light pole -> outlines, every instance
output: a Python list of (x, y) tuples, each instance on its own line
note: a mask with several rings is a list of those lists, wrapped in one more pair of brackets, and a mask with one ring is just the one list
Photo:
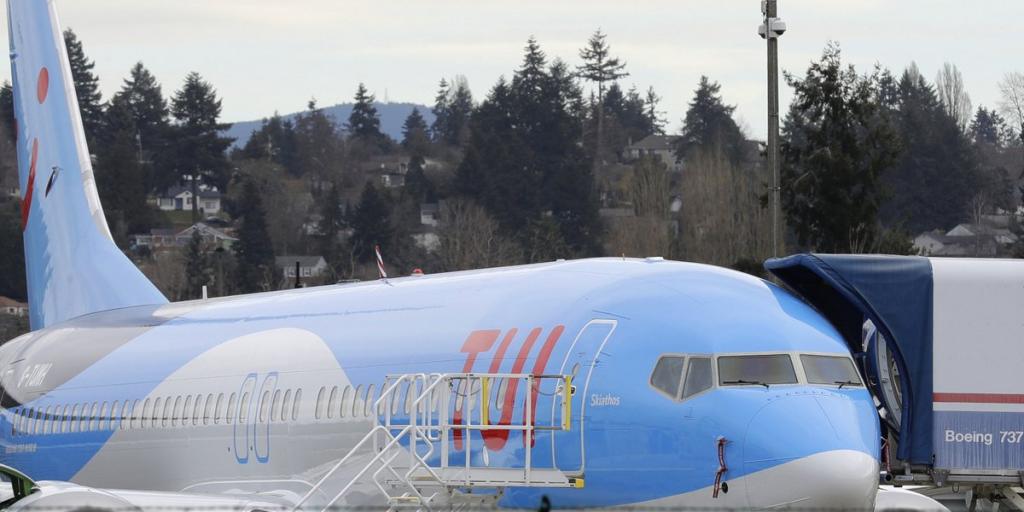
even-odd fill
[(786, 24), (777, 15), (777, 0), (762, 0), (761, 6), (764, 17), (763, 22), (758, 29), (759, 36), (767, 40), (768, 108), (767, 157), (772, 182), (770, 200), (772, 212), (772, 244), (773, 256), (778, 257), (783, 251), (783, 232), (781, 224), (780, 207), (781, 192), (779, 178), (778, 146), (779, 128), (778, 71), (778, 39), (786, 30)]

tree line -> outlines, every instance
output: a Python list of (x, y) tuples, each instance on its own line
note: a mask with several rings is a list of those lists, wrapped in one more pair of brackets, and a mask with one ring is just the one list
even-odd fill
[[(168, 97), (141, 61), (132, 68), (120, 89), (103, 102), (92, 65), (73, 31), (65, 38), (100, 195), (117, 241), (171, 298), (197, 298), (205, 285), (216, 295), (276, 289), (284, 284), (274, 255), (322, 254), (330, 268), (324, 282), (375, 277), (374, 247), (381, 246), (388, 265), (402, 275), (417, 267), (430, 272), (601, 255), (664, 256), (729, 266), (756, 273), (771, 250), (763, 147), (740, 128), (718, 82), (701, 76), (676, 134), (665, 134), (665, 116), (654, 88), (623, 87), (628, 63), (613, 54), (606, 35), (597, 30), (579, 51), (579, 66), (548, 55), (534, 37), (527, 39), (519, 66), (498, 79), (478, 102), (463, 76), (440, 80), (429, 125), (418, 108), (409, 113), (398, 141), (382, 133), (374, 95), (362, 82), (354, 92), (352, 112), (344, 122), (331, 117), (311, 98), (305, 111), (289, 119), (276, 114), (264, 120), (241, 147), (231, 148), (216, 89), (194, 72)], [(909, 253), (911, 234), (1018, 207), (1024, 125), (1024, 79), (1013, 73), (1001, 84), (1004, 102), (993, 108), (973, 108), (958, 69), (947, 64), (930, 83), (913, 64), (898, 75), (878, 67), (864, 74), (842, 63), (839, 46), (831, 43), (802, 76), (785, 75), (795, 94), (782, 126), (782, 194), (791, 250)], [(176, 224), (145, 199), (173, 186), (222, 192), (225, 208), (219, 219), (238, 240), (228, 249), (206, 243), (198, 233), (181, 250), (153, 255), (130, 245), (128, 235)], [(0, 224), (6, 261), (0, 295), (25, 296), (16, 200), (0, 204)], [(630, 145), (654, 135), (672, 148), (668, 156), (630, 155)], [(13, 126), (5, 122), (0, 143), (0, 166), (8, 176), (13, 168)], [(436, 229), (423, 226), (421, 206), (437, 204)], [(0, 91), (0, 104), (11, 121), (9, 84)], [(194, 206), (188, 222), (209, 220)], [(390, 172), (400, 185), (382, 181)]]

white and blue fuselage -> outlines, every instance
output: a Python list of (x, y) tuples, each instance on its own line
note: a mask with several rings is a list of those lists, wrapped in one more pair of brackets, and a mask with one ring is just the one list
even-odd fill
[[(879, 423), (872, 398), (860, 382), (824, 382), (804, 364), (808, 356), (832, 356), (852, 361), (843, 338), (818, 313), (783, 289), (744, 274), (708, 266), (658, 260), (593, 259), (316, 288), (156, 306), (141, 306), (91, 314), (35, 331), (0, 347), (3, 392), (0, 461), (38, 480), (64, 480), (94, 487), (200, 493), (275, 493), (286, 501), (302, 495), (369, 430), (375, 413), (370, 406), (388, 374), (470, 372), (573, 374), (577, 387), (570, 432), (539, 433), (531, 448), (533, 465), (584, 474), (584, 489), (511, 489), (499, 501), (503, 507), (534, 507), (545, 493), (557, 508), (641, 504), (731, 507), (807, 506), (872, 507), (878, 477)], [(746, 367), (723, 363), (732, 356), (781, 356), (794, 378), (784, 383), (745, 383), (733, 378)], [(468, 445), (475, 465), (523, 462), (526, 447), (519, 433), (485, 443), (478, 431)], [(708, 360), (710, 373), (696, 393), (664, 389), (666, 372), (683, 386), (688, 358)], [(552, 395), (541, 392), (537, 398), (538, 423), (557, 415)], [(724, 491), (712, 498), (722, 440)], [(523, 423), (522, 415), (503, 419), (498, 396), (490, 420)], [(467, 456), (462, 442), (452, 441), (452, 460)], [(669, 364), (655, 377), (660, 360), (677, 357), (679, 367)]]

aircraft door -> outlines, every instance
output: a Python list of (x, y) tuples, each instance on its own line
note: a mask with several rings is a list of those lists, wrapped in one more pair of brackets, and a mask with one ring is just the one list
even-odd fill
[(229, 411), (229, 415), (233, 417), (233, 447), (237, 463), (243, 464), (248, 463), (251, 444), (251, 430), (248, 423), (250, 404), (257, 377), (256, 373), (250, 373), (243, 381), (238, 393), (238, 401), (236, 411)]
[[(571, 401), (570, 429), (568, 432), (558, 431), (552, 437), (552, 466), (568, 472), (583, 473), (585, 464), (585, 443), (586, 411), (589, 383), (595, 372), (600, 367), (602, 351), (611, 337), (618, 322), (614, 320), (597, 319), (587, 323), (579, 333), (568, 351), (558, 374), (572, 374), (573, 395)], [(562, 421), (564, 408), (560, 392), (552, 402), (552, 416), (554, 425)]]
[(270, 454), (270, 415), (272, 408), (272, 398), (276, 388), (278, 376), (277, 371), (267, 375), (260, 388), (260, 392), (252, 397), (255, 404), (250, 417), (250, 424), (254, 434), (254, 450), (258, 462), (263, 463), (268, 462)]

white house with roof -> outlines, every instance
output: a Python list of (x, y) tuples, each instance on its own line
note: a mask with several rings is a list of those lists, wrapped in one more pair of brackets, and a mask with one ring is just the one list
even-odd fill
[(202, 222), (199, 222), (179, 232), (172, 229), (160, 228), (151, 229), (148, 234), (137, 234), (130, 236), (136, 247), (146, 247), (152, 250), (166, 248), (186, 246), (190, 241), (194, 232), (199, 231), (204, 246), (221, 248), (225, 250), (230, 250), (237, 239), (226, 232)]
[[(190, 211), (193, 207), (193, 194), (190, 187), (176, 186), (168, 189), (156, 198), (156, 206), (161, 210), (168, 211), (183, 210)], [(198, 191), (198, 209), (205, 214), (215, 214), (221, 211), (222, 205), (222, 194), (215, 188), (202, 185)]]
[(298, 264), (299, 275), (303, 278), (316, 278), (327, 274), (329, 269), (325, 259), (321, 256), (311, 255), (287, 255), (275, 257), (276, 266), (282, 271), (282, 276), (286, 279), (290, 279), (294, 280), (296, 276), (296, 265)]
[(683, 167), (683, 161), (677, 157), (675, 150), (680, 138), (679, 136), (660, 135), (659, 134), (650, 135), (639, 141), (628, 145), (625, 149), (625, 156), (630, 160), (635, 160), (645, 156), (649, 156), (664, 162), (670, 171), (681, 171)]
[(28, 313), (28, 304), (3, 296), (0, 296), (0, 314), (18, 317), (25, 317)]

